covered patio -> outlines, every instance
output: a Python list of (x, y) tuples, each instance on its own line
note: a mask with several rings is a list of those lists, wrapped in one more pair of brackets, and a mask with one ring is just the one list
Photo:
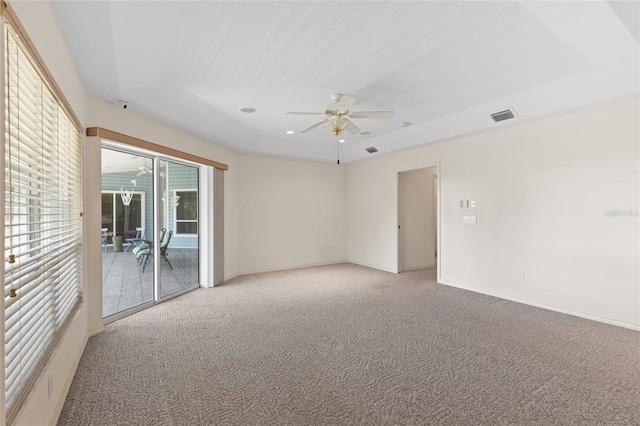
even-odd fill
[[(109, 316), (153, 299), (153, 267), (152, 262), (143, 273), (142, 265), (137, 262), (135, 256), (131, 250), (119, 252), (114, 252), (112, 247), (108, 246), (102, 257), (102, 303), (103, 317)], [(166, 254), (172, 268), (164, 261), (160, 260), (160, 293), (163, 297), (193, 286), (198, 282), (198, 249), (169, 249)]]

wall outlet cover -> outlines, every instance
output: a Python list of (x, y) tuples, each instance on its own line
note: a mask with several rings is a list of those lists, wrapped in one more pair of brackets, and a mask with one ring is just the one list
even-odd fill
[(463, 219), (463, 224), (477, 224), (477, 216), (464, 216)]

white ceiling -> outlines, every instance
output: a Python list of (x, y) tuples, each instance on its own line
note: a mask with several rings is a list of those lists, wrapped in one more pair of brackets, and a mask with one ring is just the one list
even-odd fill
[[(130, 109), (237, 150), (335, 162), (338, 139), (322, 126), (308, 133), (284, 134), (288, 130), (299, 130), (317, 121), (317, 117), (285, 115), (286, 111), (322, 111), (336, 91), (358, 99), (355, 110), (394, 110), (396, 115), (390, 120), (353, 119), (356, 124), (371, 135), (346, 135), (341, 160), (347, 162), (559, 113), (639, 94), (639, 2), (504, 2), (222, 1), (121, 1), (105, 2), (53, 1), (54, 10), (88, 93), (109, 101), (128, 100)], [(519, 116), (507, 122), (493, 123), (489, 114), (513, 107)], [(244, 106), (257, 109), (248, 115), (238, 110)], [(364, 149), (374, 145), (380, 152), (369, 155)]]

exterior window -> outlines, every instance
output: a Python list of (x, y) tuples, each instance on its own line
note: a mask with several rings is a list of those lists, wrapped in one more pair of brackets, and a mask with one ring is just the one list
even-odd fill
[(31, 391), (34, 379), (44, 367), (67, 325), (80, 305), (82, 274), (82, 222), (81, 135), (78, 127), (65, 108), (61, 99), (51, 87), (11, 26), (5, 23), (4, 68), (4, 110), (5, 118), (4, 153), (5, 160), (4, 255), (6, 262), (4, 272), (4, 330), (5, 406), (2, 411), (7, 413), (6, 423), (11, 424), (20, 408), (20, 404)]
[(120, 192), (106, 190), (102, 192), (102, 228), (108, 230), (109, 234), (107, 241), (110, 245), (112, 236), (122, 236), (125, 241), (136, 236), (137, 228), (145, 228), (145, 194), (141, 192), (134, 192), (129, 207), (123, 204)]
[(175, 190), (175, 199), (177, 204), (175, 208), (176, 234), (191, 235), (198, 235), (198, 194), (196, 190)]

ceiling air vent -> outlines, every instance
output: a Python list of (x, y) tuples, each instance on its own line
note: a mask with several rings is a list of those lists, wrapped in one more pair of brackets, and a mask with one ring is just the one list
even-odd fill
[(502, 111), (491, 114), (492, 119), (496, 122), (514, 118), (515, 117), (515, 113), (513, 109), (508, 109), (503, 111)]
[(374, 147), (369, 147), (365, 149), (367, 150), (366, 151), (371, 154), (379, 151)]

